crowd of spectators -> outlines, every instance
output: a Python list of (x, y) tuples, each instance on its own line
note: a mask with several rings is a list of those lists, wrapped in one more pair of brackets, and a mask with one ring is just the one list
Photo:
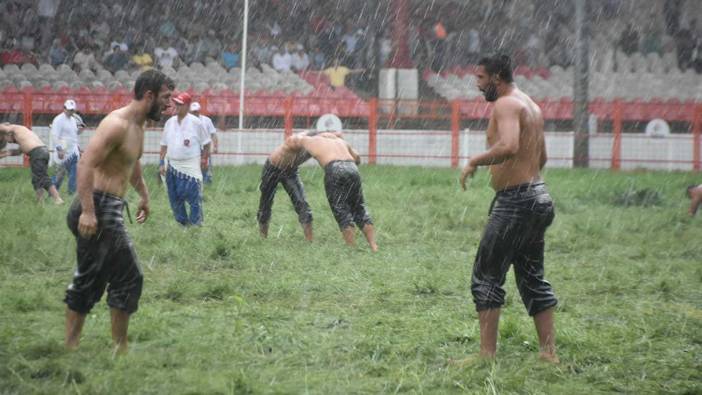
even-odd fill
[[(102, 68), (111, 72), (151, 68), (176, 68), (181, 64), (218, 62), (226, 69), (240, 67), (243, 0), (175, 1), (126, 0), (119, 2), (100, 0), (5, 0), (0, 3), (0, 64), (48, 63), (55, 67), (65, 63), (77, 71)], [(429, 68), (435, 71), (455, 66), (474, 64), (485, 50), (497, 50), (511, 54), (516, 64), (534, 67), (569, 66), (573, 63), (574, 15), (572, 2), (556, 0), (476, 0), (468, 2), (433, 2), (411, 1), (407, 38), (412, 62), (420, 69)], [(392, 57), (392, 2), (385, 0), (363, 2), (310, 0), (251, 0), (247, 60), (250, 66), (270, 65), (281, 73), (328, 69), (336, 60), (350, 70), (363, 70), (352, 78), (353, 83), (368, 82)], [(639, 2), (628, 0), (593, 0), (591, 4), (593, 47), (599, 49), (603, 45), (624, 53), (675, 53), (680, 69), (694, 68), (702, 72), (702, 38), (695, 19), (682, 11), (686, 0), (665, 0), (662, 6), (633, 18), (627, 12)]]

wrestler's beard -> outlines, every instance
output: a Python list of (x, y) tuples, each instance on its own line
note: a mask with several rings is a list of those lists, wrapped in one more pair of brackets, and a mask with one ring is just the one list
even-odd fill
[(154, 121), (159, 121), (161, 118), (161, 106), (155, 100), (147, 114), (147, 118)]
[(492, 83), (488, 83), (488, 84), (482, 91), (487, 102), (495, 102), (498, 98), (498, 96), (496, 84)]

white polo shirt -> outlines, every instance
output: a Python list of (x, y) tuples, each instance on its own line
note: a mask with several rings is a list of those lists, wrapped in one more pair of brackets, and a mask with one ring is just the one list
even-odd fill
[(199, 115), (199, 118), (203, 125), (203, 126), (210, 136), (214, 134), (217, 132), (215, 127), (211, 119), (207, 116), (203, 115)]
[(65, 154), (64, 160), (59, 160), (56, 153), (54, 160), (59, 163), (71, 156), (75, 154), (79, 154), (78, 126), (76, 118), (67, 116), (64, 111), (54, 118), (51, 124), (51, 135), (53, 148), (61, 147)]
[(203, 147), (211, 142), (209, 134), (205, 129), (199, 118), (191, 114), (187, 114), (179, 123), (177, 115), (173, 116), (165, 123), (160, 145), (167, 147), (167, 157), (170, 165), (180, 172), (202, 181), (202, 176), (200, 165), (201, 151)]

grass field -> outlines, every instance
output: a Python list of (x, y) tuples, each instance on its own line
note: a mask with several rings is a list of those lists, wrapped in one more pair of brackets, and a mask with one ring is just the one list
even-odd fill
[[(477, 353), (479, 333), (469, 288), (470, 271), (492, 194), (483, 169), (464, 194), (457, 185), (457, 170), (363, 166), (365, 196), (376, 224), (380, 253), (372, 254), (359, 233), (357, 248), (345, 248), (324, 198), (322, 173), (317, 166), (301, 170), (315, 218), (315, 243), (306, 244), (286, 193), (278, 191), (268, 240), (259, 239), (255, 220), (260, 167), (218, 168), (213, 185), (206, 188), (205, 227), (183, 230), (173, 220), (164, 190), (155, 185), (155, 168), (146, 169), (152, 195), (152, 217), (144, 226), (128, 225), (146, 277), (140, 309), (131, 320), (129, 355), (115, 358), (112, 354), (108, 310), (103, 300), (88, 317), (79, 351), (63, 351), (63, 292), (70, 281), (75, 261), (75, 243), (64, 222), (68, 206), (35, 205), (27, 169), (0, 169), (0, 394), (64, 393), (95, 394), (214, 394), (303, 393), (326, 394), (406, 393), (635, 394), (702, 394), (702, 218), (688, 218), (684, 187), (701, 179), (688, 173), (616, 173), (581, 170), (548, 170), (545, 175), (556, 204), (557, 218), (547, 234), (546, 271), (560, 301), (556, 317), (561, 364), (556, 367), (539, 362), (533, 324), (523, 309), (511, 272), (507, 281), (508, 300), (502, 316), (497, 361), (460, 369), (447, 365), (447, 360)], [(132, 190), (130, 200), (135, 208), (137, 196)]]

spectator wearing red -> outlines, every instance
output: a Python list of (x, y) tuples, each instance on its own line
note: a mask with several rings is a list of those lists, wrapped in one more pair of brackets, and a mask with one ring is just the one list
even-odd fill
[(27, 63), (37, 65), (37, 61), (35, 56), (30, 52), (22, 50), (19, 46), (19, 43), (15, 40), (12, 41), (12, 47), (4, 50), (0, 54), (0, 63), (3, 65), (13, 64), (17, 65), (21, 65)]

